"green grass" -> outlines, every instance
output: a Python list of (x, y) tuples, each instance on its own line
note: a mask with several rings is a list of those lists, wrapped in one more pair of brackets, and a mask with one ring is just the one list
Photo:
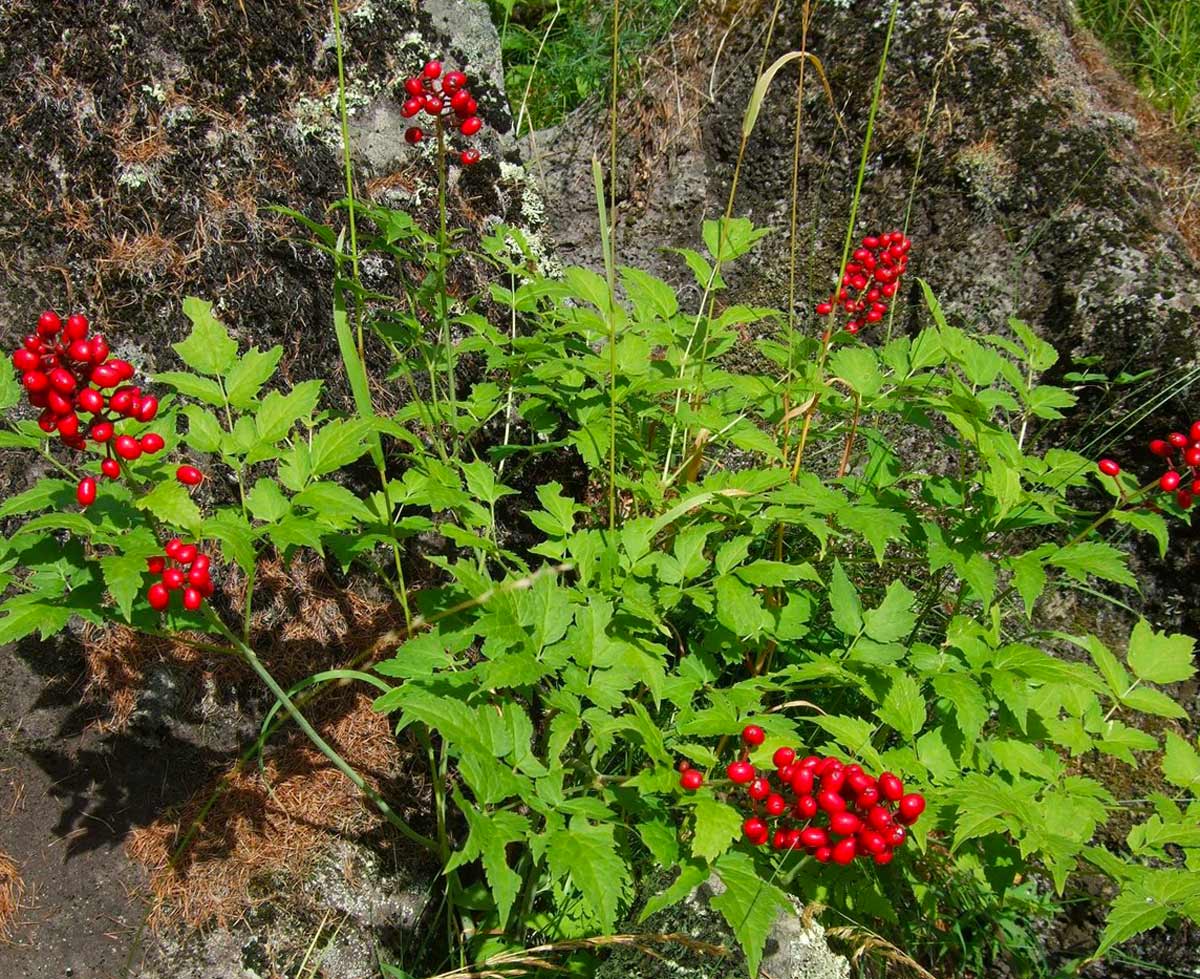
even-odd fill
[[(519, 113), (528, 87), (528, 102), (521, 132), (550, 126), (593, 95), (607, 93), (611, 67), (611, 3), (586, 0), (489, 0), (501, 36), (508, 94), (515, 113)], [(640, 81), (639, 58), (666, 36), (673, 24), (693, 7), (695, 0), (622, 0), (621, 5), (620, 51), (622, 87), (625, 91)]]
[(1200, 2), (1196, 0), (1078, 0), (1078, 7), (1084, 21), (1115, 53), (1118, 61), (1135, 79), (1154, 103), (1172, 115), (1176, 124), (1190, 132), (1193, 137), (1200, 138)]

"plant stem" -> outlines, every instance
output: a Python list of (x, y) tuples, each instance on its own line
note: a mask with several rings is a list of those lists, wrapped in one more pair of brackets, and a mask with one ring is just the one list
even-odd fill
[(223, 636), (231, 642), (247, 663), (263, 682), (301, 730), (321, 753), (366, 796), (372, 801), (392, 826), (410, 841), (434, 852), (439, 853), (438, 843), (412, 829), (368, 783), (326, 742), (299, 710), (293, 701), (260, 661), (254, 651), (233, 633), (209, 606), (205, 606), (209, 618)]
[(440, 325), (443, 339), (451, 428), (450, 434), (452, 447), (457, 444), (457, 401), (453, 343), (448, 316), (447, 269), (448, 265), (447, 244), (447, 205), (446, 200), (447, 168), (444, 125), (440, 115), (437, 120), (438, 156), (438, 205), (439, 217), (438, 240), (438, 292)]
[[(356, 228), (356, 204), (353, 186), (353, 175), (349, 134), (344, 65), (344, 53), (339, 2), (332, 0), (332, 7), (338, 77), (338, 98), (343, 154), (343, 165), (346, 190), (353, 280), (357, 285), (360, 281)], [(356, 342), (360, 360), (365, 363), (364, 341), (361, 312), (361, 300), (357, 295), (354, 302), (356, 325)]]

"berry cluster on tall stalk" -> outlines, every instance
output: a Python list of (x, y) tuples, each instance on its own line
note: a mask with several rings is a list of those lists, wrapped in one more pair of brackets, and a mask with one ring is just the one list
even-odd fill
[[(437, 137), (440, 141), (446, 131), (456, 127), (462, 137), (474, 137), (483, 127), (482, 119), (478, 115), (478, 102), (469, 92), (467, 75), (460, 71), (443, 71), (443, 64), (437, 60), (427, 62), (420, 73), (406, 80), (404, 88), (409, 97), (402, 105), (402, 116), (412, 118), (423, 112), (435, 121)], [(466, 147), (458, 154), (462, 165), (470, 166), (479, 162), (482, 156), (476, 147)], [(427, 135), (423, 129), (415, 125), (406, 130), (405, 139), (412, 146), (423, 141)]]
[[(1164, 494), (1173, 495), (1176, 504), (1183, 510), (1189, 510), (1200, 493), (1200, 419), (1192, 423), (1187, 433), (1177, 431), (1169, 433), (1165, 438), (1154, 438), (1148, 444), (1149, 453), (1166, 463), (1166, 469), (1158, 478), (1158, 487)], [(1100, 472), (1115, 479), (1122, 473), (1121, 465), (1113, 459), (1105, 458), (1097, 462)]]
[(838, 293), (817, 304), (815, 310), (818, 315), (831, 316), (839, 309), (849, 317), (842, 328), (849, 334), (857, 334), (863, 325), (878, 323), (888, 311), (888, 301), (898, 292), (900, 280), (906, 270), (912, 241), (899, 230), (865, 236), (847, 264)]
[(185, 544), (180, 538), (173, 538), (164, 546), (165, 556), (153, 556), (147, 559), (147, 569), (152, 574), (158, 575), (160, 580), (151, 584), (146, 591), (147, 602), (157, 611), (164, 611), (170, 606), (172, 593), (181, 592), (182, 604), (187, 611), (198, 611), (206, 598), (212, 597), (214, 586), (210, 575), (211, 557), (199, 552), (195, 544)]
[[(872, 778), (857, 764), (845, 765), (835, 757), (811, 755), (801, 758), (792, 747), (781, 747), (773, 753), (774, 772), (758, 771), (749, 760), (749, 751), (765, 743), (765, 731), (755, 724), (743, 728), (741, 757), (728, 765), (725, 772), (732, 785), (745, 787), (747, 816), (742, 825), (744, 838), (754, 846), (770, 845), (777, 850), (804, 850), (821, 863), (849, 864), (857, 857), (885, 866), (893, 860), (895, 851), (907, 840), (907, 827), (913, 825), (926, 807), (923, 795), (906, 792), (901, 779), (889, 771)], [(685, 761), (680, 763), (680, 786), (687, 791), (697, 791), (704, 783), (704, 776)]]

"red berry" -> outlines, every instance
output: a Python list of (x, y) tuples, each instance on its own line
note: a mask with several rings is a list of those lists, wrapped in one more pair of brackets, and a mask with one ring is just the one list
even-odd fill
[(74, 439), (79, 433), (80, 425), (78, 416), (73, 412), (69, 412), (60, 416), (57, 423), (57, 430), (64, 439)]
[(442, 99), (437, 95), (430, 93), (423, 98), (423, 108), (426, 113), (432, 116), (439, 116), (443, 107)]
[(465, 136), (471, 136), (477, 133), (482, 127), (482, 120), (477, 116), (470, 116), (464, 119), (460, 126), (460, 132)]
[[(192, 572), (208, 573), (211, 564), (211, 560), (207, 555), (201, 554), (197, 554), (192, 562)], [(688, 770), (691, 766), (685, 761), (681, 763), (684, 767), (679, 768), (681, 772)]]
[(138, 420), (145, 423), (151, 421), (156, 417), (159, 405), (158, 399), (150, 395), (142, 398), (136, 414)]
[(885, 808), (879, 805), (871, 807), (867, 813), (867, 823), (876, 830), (883, 830), (891, 826), (893, 821), (891, 813)]
[(1197, 443), (1200, 442), (1200, 421), (1194, 421), (1191, 426), (1190, 431), (1190, 436), (1193, 443)]
[(126, 435), (121, 435), (116, 438), (114, 445), (116, 453), (124, 459), (131, 461), (135, 460), (141, 455), (142, 451), (141, 447), (137, 440), (130, 436)]
[(1172, 470), (1163, 474), (1159, 482), (1161, 489), (1166, 492), (1172, 492), (1176, 490), (1181, 481), (1181, 475), (1177, 472)]
[(902, 782), (895, 774), (888, 772), (884, 772), (879, 776), (878, 783), (880, 791), (884, 798), (890, 801), (898, 801), (904, 794), (904, 787)]
[(467, 84), (467, 78), (465, 74), (459, 71), (451, 71), (446, 73), (442, 85), (443, 91), (451, 96)]
[(40, 357), (34, 351), (23, 348), (14, 352), (12, 356), (12, 361), (16, 369), (23, 372), (33, 371), (40, 367), (41, 363)]
[(84, 507), (88, 507), (95, 501), (97, 492), (96, 480), (89, 476), (81, 480), (78, 485), (76, 495), (78, 503)]
[(763, 729), (756, 725), (748, 725), (743, 729), (741, 737), (743, 741), (746, 745), (754, 747), (762, 744), (765, 739), (765, 733)]
[(770, 793), (770, 784), (767, 779), (759, 777), (754, 779), (749, 783), (747, 791), (752, 800), (759, 801), (767, 797)]
[(472, 166), (478, 163), (481, 159), (480, 151), (474, 148), (469, 148), (462, 151), (460, 158), (461, 163), (465, 166)]
[(46, 392), (50, 385), (48, 376), (44, 373), (38, 370), (29, 370), (24, 373), (22, 377), (22, 383), (26, 390), (32, 393)]
[(90, 342), (90, 361), (94, 364), (101, 364), (106, 361), (109, 355), (109, 347), (105, 339), (101, 336), (94, 336)]
[(1171, 445), (1176, 448), (1185, 448), (1189, 443), (1187, 436), (1179, 432), (1173, 432), (1168, 435), (1168, 440)]
[(163, 584), (169, 589), (174, 590), (179, 588), (184, 584), (185, 577), (182, 571), (177, 568), (168, 568), (163, 572), (162, 579)]
[(873, 854), (874, 862), (878, 865), (885, 865), (890, 863), (894, 858), (894, 853), (888, 850)]
[(142, 436), (140, 440), (140, 444), (143, 452), (150, 454), (158, 453), (164, 446), (164, 440), (160, 434), (153, 432), (149, 432)]
[(778, 768), (776, 774), (779, 780), (785, 784), (790, 784), (793, 780), (797, 771), (794, 765), (788, 764)]
[(199, 470), (192, 466), (184, 465), (177, 468), (176, 477), (180, 483), (190, 486), (194, 486), (203, 481), (204, 476)]
[(1099, 461), (1098, 468), (1102, 474), (1112, 477), (1116, 477), (1121, 471), (1119, 464), (1115, 461), (1111, 459), (1106, 458)]
[(816, 800), (812, 795), (806, 794), (798, 797), (796, 801), (794, 809), (798, 818), (806, 819), (810, 819), (817, 814), (819, 808)]
[(815, 310), (816, 314), (822, 316), (829, 315), (832, 311), (833, 308), (831, 303), (827, 302), (821, 302), (816, 305)]
[(880, 794), (877, 786), (871, 785), (864, 789), (856, 795), (855, 802), (858, 807), (864, 811), (869, 809), (875, 805), (880, 800)]
[(774, 752), (772, 759), (777, 768), (781, 768), (794, 762), (796, 755), (795, 751), (789, 747), (781, 747)]
[(1192, 494), (1186, 490), (1181, 489), (1176, 492), (1175, 498), (1177, 505), (1182, 509), (1189, 509), (1193, 505), (1194, 499)]
[(767, 813), (772, 816), (778, 816), (783, 814), (787, 807), (786, 800), (780, 794), (770, 794), (763, 805)]
[(857, 845), (855, 840), (851, 837), (847, 837), (838, 842), (833, 848), (831, 856), (834, 863), (841, 865), (847, 865), (852, 862), (857, 853)]
[(896, 847), (903, 845), (907, 837), (907, 832), (903, 826), (897, 825), (888, 828), (886, 838), (889, 845)]
[(757, 817), (748, 817), (743, 824), (743, 833), (752, 842), (758, 842), (759, 836), (765, 841), (768, 830), (764, 821)]
[(450, 103), (452, 109), (459, 115), (470, 115), (465, 111), (471, 100), (470, 94), (465, 90), (460, 90), (452, 95)]
[(834, 832), (840, 835), (851, 835), (859, 829), (861, 822), (858, 817), (848, 812), (838, 812), (832, 814), (829, 821), (830, 829)]
[(91, 376), (91, 382), (99, 388), (109, 388), (114, 386), (120, 382), (120, 374), (108, 363), (104, 363), (94, 369)]
[(832, 850), (829, 846), (823, 846), (816, 849), (813, 853), (814, 858), (821, 863), (827, 863), (831, 860)]
[(424, 104), (423, 99), (418, 97), (412, 97), (405, 101), (402, 106), (401, 112), (404, 117), (410, 118), (420, 112)]
[(435, 60), (430, 60), (424, 67), (422, 73), (424, 77), (431, 80), (440, 77), (442, 70), (442, 66), (440, 62)]
[(900, 799), (897, 807), (900, 820), (906, 823), (912, 823), (919, 817), (924, 810), (926, 805), (924, 798), (919, 794), (914, 793), (906, 795)]
[(790, 782), (795, 792), (800, 795), (811, 793), (815, 780), (813, 772), (811, 768), (791, 766), (795, 769)]
[(703, 785), (704, 778), (702, 773), (696, 769), (689, 769), (681, 774), (680, 781), (680, 786), (687, 791), (695, 791)]
[(180, 538), (176, 537), (168, 541), (164, 548), (164, 550), (167, 556), (174, 559), (178, 551), (183, 545), (183, 543)]
[(101, 470), (104, 475), (110, 479), (114, 479), (120, 476), (121, 470), (119, 462), (115, 458), (107, 457), (101, 461)]
[(173, 556), (176, 561), (184, 565), (190, 565), (194, 560), (197, 555), (197, 547), (193, 544), (181, 544), (176, 550)]
[(127, 380), (133, 376), (134, 372), (133, 366), (126, 361), (117, 359), (108, 361), (108, 365), (112, 367), (117, 373), (120, 380)]
[(147, 592), (147, 599), (150, 605), (154, 610), (159, 611), (166, 609), (170, 601), (170, 596), (169, 591), (163, 583), (159, 582), (154, 582), (149, 588)]
[(846, 808), (846, 803), (842, 796), (836, 792), (827, 790), (823, 790), (816, 797), (816, 801), (820, 809), (828, 813), (835, 813), (844, 811)]
[(830, 767), (821, 778), (821, 789), (831, 791), (840, 791), (845, 783), (846, 776), (844, 768), (839, 767), (834, 768)]
[(68, 317), (66, 328), (66, 337), (70, 340), (76, 340), (84, 338), (87, 334), (89, 323), (87, 317), (82, 314), (73, 314)]
[(406, 93), (413, 97), (422, 96), (424, 89), (422, 79), (418, 77), (406, 79), (405, 86)]
[(58, 332), (61, 327), (61, 321), (59, 316), (55, 312), (47, 310), (41, 313), (37, 326), (38, 333), (44, 335), (52, 335)]
[(1186, 450), (1184, 457), (1185, 462), (1188, 466), (1195, 467), (1200, 466), (1200, 446), (1194, 446)]
[(824, 829), (810, 826), (800, 831), (800, 841), (807, 847), (813, 848), (825, 846), (828, 841), (828, 834)]
[(161, 574), (165, 569), (165, 559), (161, 556), (154, 556), (147, 558), (147, 570), (153, 574)]
[(65, 397), (52, 387), (46, 391), (47, 405), (54, 414), (61, 416), (72, 412), (73, 408), (72, 402)]
[(753, 766), (749, 762), (743, 761), (736, 761), (728, 765), (726, 772), (729, 779), (736, 784), (744, 784), (750, 782), (755, 776), (755, 771)]
[(421, 142), (424, 137), (424, 131), (416, 126), (407, 128), (404, 135), (405, 140), (411, 145), (415, 145)]
[(98, 414), (104, 409), (105, 400), (103, 396), (97, 389), (88, 387), (79, 392), (76, 399), (77, 406), (90, 414)]
[(68, 349), (68, 354), (71, 359), (81, 363), (89, 363), (91, 358), (91, 345), (87, 340), (79, 339), (72, 342)]
[(130, 415), (136, 393), (136, 389), (129, 386), (124, 386), (116, 390), (109, 399), (109, 406), (113, 411), (123, 415)]
[(113, 424), (107, 421), (100, 421), (92, 424), (89, 434), (92, 439), (100, 444), (106, 442), (113, 436)]

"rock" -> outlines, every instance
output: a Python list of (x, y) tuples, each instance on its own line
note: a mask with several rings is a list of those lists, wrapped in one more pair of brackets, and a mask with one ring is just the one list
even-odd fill
[[(1163, 181), (1197, 172), (1197, 159), (1111, 71), (1086, 33), (1076, 33), (1069, 3), (914, 0), (899, 6), (858, 214), (857, 235), (904, 225), (911, 194), (912, 263), (896, 309), (896, 329), (910, 333), (927, 319), (916, 278), (928, 280), (951, 319), (977, 331), (1006, 335), (1011, 315), (1028, 322), (1063, 355), (1046, 380), (1056, 383), (1078, 357), (1094, 356), (1109, 374), (1154, 368), (1173, 378), (1195, 361), (1200, 330), (1200, 281), (1194, 227), (1186, 239), (1175, 221)], [(681, 288), (681, 303), (695, 305), (700, 294), (684, 262), (664, 246), (700, 247), (700, 221), (724, 214), (738, 152), (743, 112), (758, 74), (768, 6), (728, 27), (711, 16), (675, 39), (668, 65), (678, 76), (650, 76), (639, 92), (626, 92), (619, 152), (617, 260), (646, 268)], [(798, 323), (817, 333), (813, 304), (828, 295), (839, 261), (890, 5), (844, 2), (822, 6), (811, 27), (808, 49), (820, 58), (846, 131), (840, 131), (816, 72), (807, 72), (799, 174)], [(776, 75), (748, 144), (733, 211), (776, 230), (756, 251), (723, 273), (731, 288), (721, 299), (786, 307), (789, 293), (789, 244), (796, 63)], [(590, 160), (605, 153), (607, 116), (592, 106), (530, 141), (530, 171), (538, 176), (554, 243), (564, 261), (601, 268)], [(1118, 442), (1113, 453), (1143, 467), (1145, 441), (1196, 417), (1181, 398), (1159, 406), (1135, 428), (1127, 418), (1154, 396), (1143, 388), (1128, 395), (1128, 414), (1117, 392), (1082, 392), (1114, 410), (1068, 444), (1079, 445), (1096, 434)], [(1200, 630), (1200, 591), (1194, 579), (1159, 573), (1150, 591), (1154, 613), (1178, 627)], [(766, 63), (800, 46), (800, 0), (784, 0)], [(1172, 530), (1187, 565), (1197, 549), (1195, 532)], [(714, 64), (713, 38), (724, 38)], [(1161, 568), (1156, 555), (1142, 571)]]
[[(706, 956), (675, 945), (655, 946), (656, 956), (652, 957), (632, 948), (618, 948), (602, 963), (596, 973), (596, 979), (707, 979), (739, 979), (747, 974), (746, 962), (725, 919), (709, 902), (725, 890), (724, 885), (715, 874), (680, 903), (655, 914), (643, 922), (628, 922), (623, 930), (631, 933), (684, 934), (701, 942), (730, 949), (730, 955), (723, 957)], [(829, 949), (820, 923), (805, 918), (797, 901), (794, 913), (780, 912), (767, 939), (759, 973), (772, 979), (849, 979), (849, 961)]]

